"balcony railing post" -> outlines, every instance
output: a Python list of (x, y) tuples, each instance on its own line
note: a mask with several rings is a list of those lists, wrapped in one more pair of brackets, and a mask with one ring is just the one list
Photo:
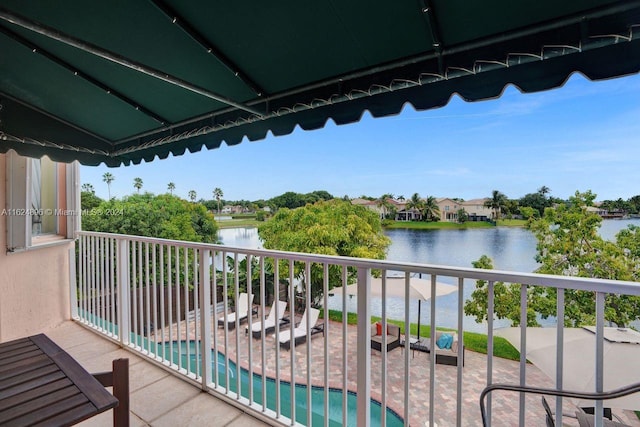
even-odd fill
[[(556, 337), (556, 390), (563, 390), (564, 355), (564, 306), (565, 302), (564, 295), (564, 289), (561, 288), (557, 290), (557, 299), (556, 310), (557, 314)], [(563, 414), (562, 408), (563, 402), (562, 396), (556, 396), (556, 424), (562, 426)]]
[(69, 275), (70, 309), (70, 315), (72, 319), (77, 319), (78, 317), (77, 285), (76, 264), (76, 253), (75, 249), (76, 245), (74, 243), (74, 247), (69, 250)]
[(358, 362), (357, 371), (357, 423), (358, 427), (370, 427), (370, 416), (371, 358), (370, 342), (371, 338), (371, 310), (370, 306), (371, 302), (370, 276), (371, 270), (366, 268), (358, 268), (357, 279), (357, 300), (358, 312), (357, 335), (357, 358)]
[[(605, 293), (601, 292), (596, 292), (595, 298), (596, 320), (596, 337), (595, 360), (595, 391), (601, 394), (604, 390), (604, 371), (603, 367), (604, 351), (604, 324)], [(603, 400), (596, 400), (594, 411), (595, 427), (603, 427)]]
[(199, 250), (199, 284), (198, 293), (200, 312), (200, 325), (201, 337), (200, 341), (201, 349), (201, 358), (202, 364), (201, 368), (202, 378), (202, 386), (203, 390), (208, 390), (208, 385), (212, 380), (211, 355), (211, 316), (211, 293), (210, 270), (210, 250)]
[(118, 334), (121, 345), (128, 345), (130, 342), (129, 304), (130, 292), (129, 261), (129, 241), (122, 239), (117, 239), (117, 259), (118, 295)]
[[(521, 329), (520, 346), (520, 369), (519, 373), (520, 379), (519, 383), (521, 387), (526, 385), (526, 371), (527, 367), (526, 358), (526, 329), (528, 321), (527, 314), (528, 314), (527, 307), (527, 285), (522, 284), (520, 288), (520, 325)], [(524, 393), (520, 393), (519, 400), (519, 425), (522, 427), (525, 425), (525, 406), (526, 402)]]

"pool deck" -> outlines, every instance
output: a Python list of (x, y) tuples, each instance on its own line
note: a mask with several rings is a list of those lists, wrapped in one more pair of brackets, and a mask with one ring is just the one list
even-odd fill
[[(429, 417), (430, 354), (418, 351), (412, 352), (409, 357), (410, 386), (408, 398), (404, 391), (404, 348), (400, 347), (387, 353), (387, 405), (403, 418), (406, 402), (410, 405), (410, 426), (427, 426)], [(311, 342), (311, 381), (313, 385), (324, 386), (324, 363), (315, 363), (323, 360), (326, 339), (329, 347), (329, 386), (343, 389), (343, 344), (342, 323), (329, 321), (326, 334), (313, 335)], [(463, 374), (462, 426), (481, 426), (479, 396), (486, 383), (486, 355), (466, 350)], [(241, 324), (239, 330), (217, 327), (214, 320), (213, 331), (217, 332), (218, 348), (243, 367), (248, 369), (249, 339), (252, 344), (252, 371), (258, 374), (263, 373), (261, 353), (264, 341), (245, 334), (247, 322)], [(436, 364), (435, 375), (435, 422), (439, 427), (456, 425), (456, 403), (457, 367)], [(266, 375), (276, 378), (276, 348), (278, 348), (280, 378), (285, 381), (291, 381), (291, 352), (276, 345), (275, 332), (265, 335), (264, 343)], [(517, 393), (495, 392), (493, 396), (493, 425), (518, 425), (519, 401)], [(353, 392), (357, 389), (356, 325), (347, 325), (347, 388)], [(496, 357), (493, 361), (493, 382), (519, 384), (519, 362)], [(546, 426), (540, 395), (530, 395), (526, 397), (525, 414), (525, 426)], [(371, 376), (372, 382), (371, 397), (381, 401), (382, 365), (382, 353), (371, 349)], [(295, 347), (296, 383), (306, 384), (307, 366), (307, 343), (302, 343)], [(527, 385), (543, 387), (553, 386), (551, 380), (532, 364), (527, 364)], [(631, 426), (640, 426), (640, 422), (631, 411), (615, 411), (617, 415)], [(574, 414), (576, 407), (566, 399), (563, 413)], [(565, 425), (577, 425), (576, 419), (565, 419)], [(190, 322), (189, 338), (193, 339), (194, 325)], [(236, 331), (239, 338), (239, 359), (236, 345)], [(227, 336), (228, 350), (224, 346), (225, 332)], [(185, 329), (183, 321), (181, 334), (184, 340)], [(253, 322), (257, 321), (259, 316), (253, 316)], [(286, 325), (281, 329), (286, 331), (290, 327)], [(299, 323), (300, 314), (294, 323)], [(173, 328), (172, 333), (178, 332)], [(549, 401), (554, 402), (550, 396)]]
[[(81, 363), (89, 372), (110, 371), (111, 360), (122, 357), (130, 358), (131, 408), (131, 426), (209, 425), (214, 426), (250, 426), (267, 425), (262, 421), (185, 381), (139, 356), (73, 322), (67, 322), (44, 332)], [(408, 398), (404, 393), (404, 348), (397, 348), (387, 353), (387, 405), (403, 416), (406, 401), (410, 406), (410, 426), (428, 426), (430, 365), (429, 354), (417, 351), (410, 355), (410, 389)], [(310, 349), (312, 354), (311, 375), (313, 384), (320, 385), (324, 384), (324, 368), (322, 363), (312, 363), (323, 359), (326, 338), (329, 349), (329, 385), (342, 388), (343, 376), (342, 339), (342, 324), (329, 321), (328, 334), (313, 336)], [(486, 382), (486, 356), (466, 350), (463, 377), (462, 426), (481, 426), (478, 397)], [(456, 366), (436, 365), (435, 421), (439, 427), (455, 425), (456, 415)], [(252, 346), (254, 372), (261, 373), (261, 350), (263, 341), (245, 334), (246, 322), (237, 330), (214, 327), (220, 351), (225, 350), (222, 344), (226, 332), (229, 345), (228, 354), (233, 360), (237, 358), (236, 331), (240, 342), (240, 366), (247, 367), (249, 340)], [(518, 398), (514, 393), (498, 392), (493, 397), (493, 426), (518, 425)], [(493, 382), (519, 383), (518, 362), (494, 357)], [(356, 326), (347, 325), (347, 383), (350, 390), (356, 390)], [(538, 396), (528, 396), (526, 405), (525, 426), (545, 426), (544, 413)], [(372, 398), (380, 398), (382, 370), (380, 352), (371, 349)], [(266, 336), (264, 342), (267, 375), (275, 377), (276, 343), (273, 333)], [(296, 382), (306, 383), (307, 366), (306, 361), (307, 343), (296, 346)], [(530, 363), (527, 367), (527, 381), (529, 385), (550, 386), (550, 380)], [(281, 380), (290, 380), (290, 352), (279, 348)], [(111, 411), (80, 424), (87, 426), (111, 426)], [(639, 422), (630, 411), (615, 411), (629, 425), (640, 426)], [(575, 408), (567, 401), (564, 412), (573, 413)], [(565, 418), (565, 425), (577, 425), (574, 420)], [(185, 322), (182, 322), (181, 339), (186, 339), (184, 332)], [(188, 335), (192, 335), (194, 322), (190, 322)]]

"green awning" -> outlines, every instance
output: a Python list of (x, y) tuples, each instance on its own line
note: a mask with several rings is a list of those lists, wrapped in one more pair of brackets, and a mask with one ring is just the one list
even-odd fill
[(116, 166), (207, 149), (265, 138), (269, 131), (274, 135), (290, 134), (297, 125), (306, 130), (322, 128), (330, 118), (337, 124), (357, 122), (366, 110), (376, 117), (398, 114), (407, 102), (418, 110), (443, 107), (455, 93), (469, 101), (499, 97), (508, 83), (527, 93), (561, 86), (573, 72), (580, 72), (593, 81), (640, 72), (640, 0), (555, 0), (521, 1), (499, 0), (326, 1), (314, 2), (283, 0), (277, 2), (121, 0), (107, 2), (31, 0), (0, 0), (0, 153), (14, 148), (20, 154), (38, 157), (45, 154), (57, 161), (78, 160), (84, 164)]

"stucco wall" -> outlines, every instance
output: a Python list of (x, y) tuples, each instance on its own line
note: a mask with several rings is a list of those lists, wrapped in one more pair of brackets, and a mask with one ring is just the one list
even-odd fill
[[(35, 249), (19, 253), (6, 254), (6, 217), (0, 214), (0, 342), (35, 334), (58, 324), (70, 317), (69, 290), (69, 249), (73, 248), (73, 243), (65, 243), (54, 246)], [(6, 182), (6, 168), (5, 155), (0, 153), (0, 213), (5, 208)]]

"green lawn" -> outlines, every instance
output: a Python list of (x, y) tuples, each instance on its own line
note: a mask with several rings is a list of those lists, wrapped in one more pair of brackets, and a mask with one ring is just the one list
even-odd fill
[(498, 220), (497, 223), (498, 226), (517, 227), (522, 227), (526, 226), (527, 222), (527, 220), (514, 219), (506, 219), (502, 220)]
[(481, 222), (473, 222), (457, 223), (441, 221), (435, 222), (411, 221), (386, 221), (382, 224), (384, 228), (393, 229), (458, 229), (481, 228), (489, 228), (494, 226), (487, 222), (479, 221)]
[(251, 227), (257, 227), (264, 222), (258, 221), (254, 218), (255, 219), (235, 219), (229, 220), (217, 221), (218, 228), (228, 228)]
[[(385, 221), (383, 224), (384, 228), (391, 229), (426, 229), (459, 229), (482, 228), (490, 228), (494, 226), (487, 222), (467, 222), (462, 224), (442, 221), (434, 222), (412, 221)], [(248, 227), (257, 227), (263, 222), (255, 220), (255, 215), (248, 214), (240, 215), (234, 215), (232, 220), (217, 221), (218, 227), (223, 228)], [(497, 226), (518, 227), (526, 226), (527, 220), (498, 220)]]
[[(488, 342), (487, 335), (478, 333), (468, 332), (464, 332), (464, 341), (466, 349), (483, 354), (487, 354), (487, 344)], [(512, 360), (519, 360), (520, 356), (519, 352), (504, 338), (494, 336), (494, 356)], [(335, 310), (329, 310), (329, 319), (338, 322), (342, 322), (342, 312)], [(357, 315), (354, 313), (347, 313), (347, 324), (357, 324)], [(421, 336), (429, 336), (430, 332), (430, 325), (421, 325)], [(389, 319), (388, 322), (400, 326), (401, 331), (404, 335), (404, 322)], [(412, 336), (417, 336), (417, 324), (411, 322), (410, 331)], [(372, 316), (372, 322), (379, 321), (379, 317)], [(437, 330), (456, 331), (452, 329), (441, 328)], [(321, 316), (325, 316), (321, 310)]]

